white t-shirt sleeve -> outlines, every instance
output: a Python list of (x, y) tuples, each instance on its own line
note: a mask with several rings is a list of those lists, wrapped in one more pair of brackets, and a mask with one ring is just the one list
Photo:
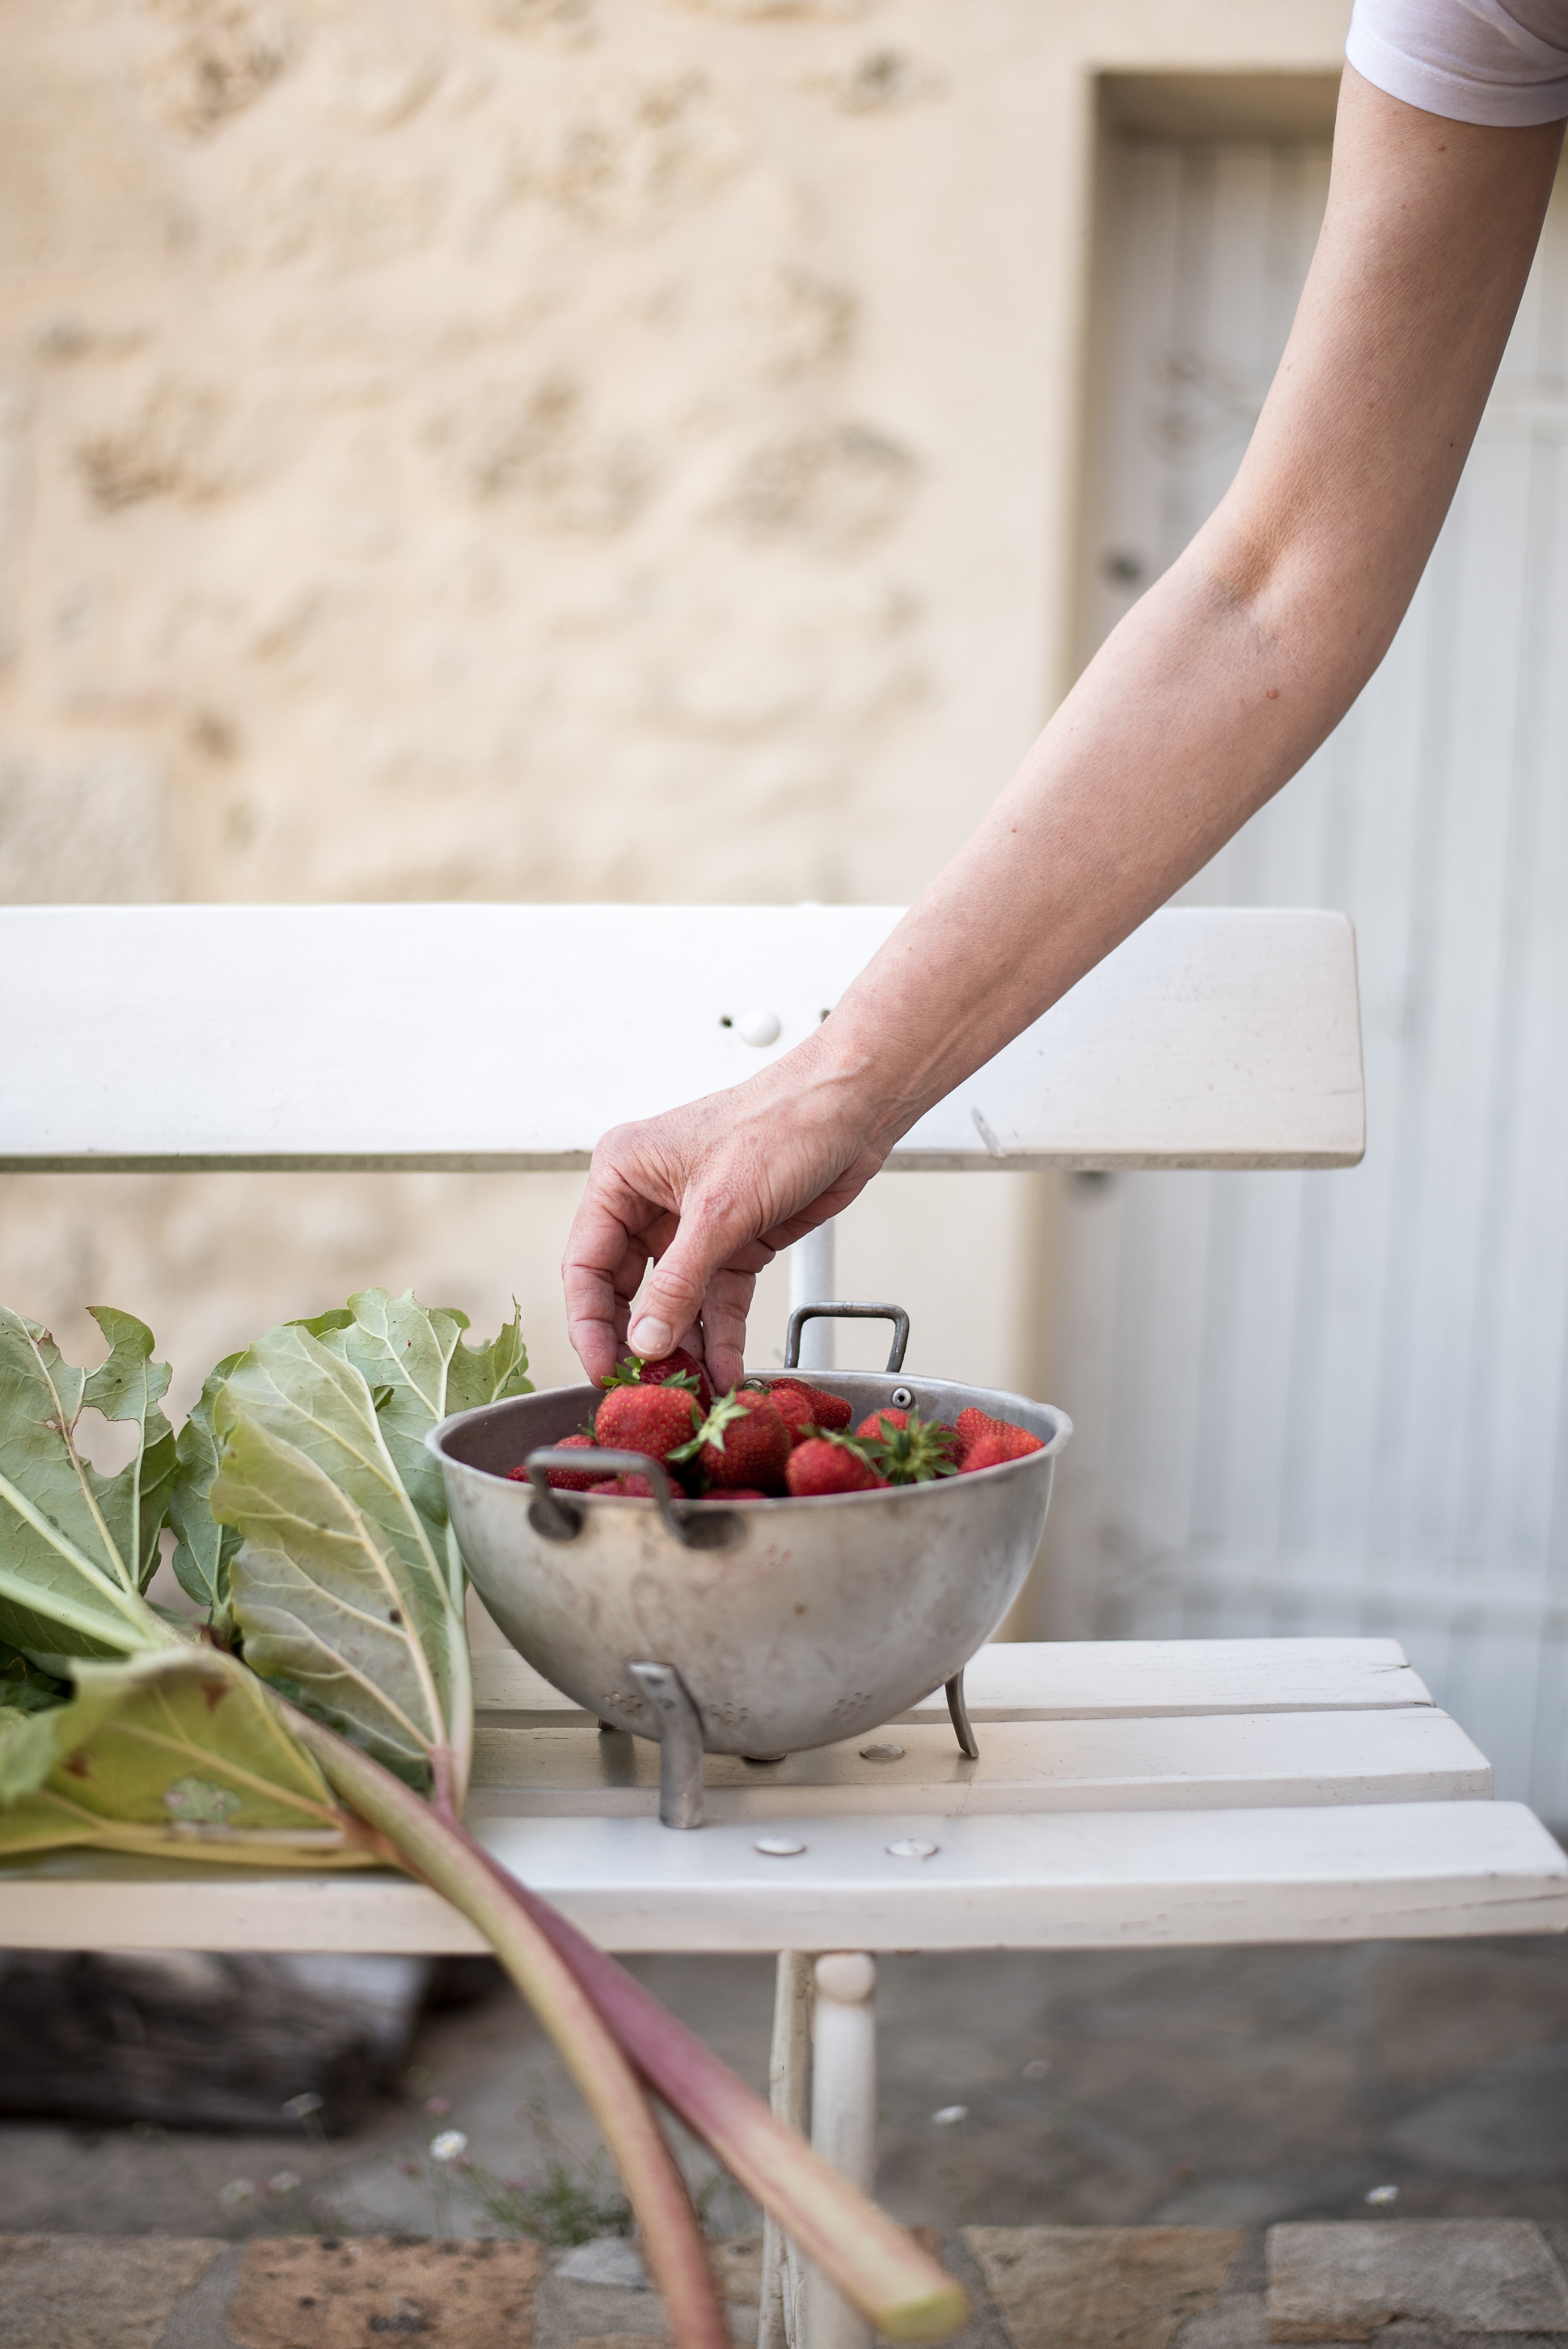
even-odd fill
[(1377, 88), (1417, 108), (1449, 119), (1491, 126), (1522, 127), (1568, 118), (1568, 0), (1355, 0), (1346, 54), (1351, 67)]

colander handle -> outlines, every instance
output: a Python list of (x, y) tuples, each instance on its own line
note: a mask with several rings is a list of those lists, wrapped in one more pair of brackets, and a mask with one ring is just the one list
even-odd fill
[(812, 1319), (882, 1319), (894, 1323), (894, 1334), (886, 1368), (889, 1374), (902, 1371), (910, 1332), (910, 1318), (904, 1309), (891, 1303), (834, 1301), (804, 1305), (789, 1314), (784, 1363), (786, 1370), (799, 1367), (801, 1330)]
[(553, 1488), (548, 1483), (549, 1470), (597, 1471), (605, 1478), (620, 1474), (639, 1474), (651, 1485), (654, 1501), (668, 1531), (684, 1547), (699, 1549), (727, 1547), (739, 1537), (744, 1529), (736, 1512), (707, 1507), (682, 1509), (676, 1505), (671, 1482), (663, 1464), (642, 1454), (613, 1449), (542, 1447), (529, 1454), (525, 1464), (533, 1493), (528, 1516), (534, 1530), (548, 1540), (564, 1542), (575, 1539), (582, 1530), (586, 1515), (571, 1492)]

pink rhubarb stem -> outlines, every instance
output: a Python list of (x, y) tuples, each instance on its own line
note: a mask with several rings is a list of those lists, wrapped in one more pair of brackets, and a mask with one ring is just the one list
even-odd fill
[(626, 1971), (476, 1846), (573, 1971), (643, 2079), (874, 2326), (889, 2338), (913, 2341), (942, 2338), (964, 2323), (968, 2307), (961, 2286), (899, 2226), (827, 2163)]
[(337, 1794), (388, 1843), (401, 1865), (449, 1900), (478, 1928), (540, 2018), (570, 2070), (612, 2153), (643, 2230), (650, 2264), (679, 2349), (729, 2349), (727, 2333), (690, 2195), (655, 2120), (644, 2086), (598, 2013), (566, 1954), (555, 1949), (513, 1878), (493, 1863), (454, 1816), (437, 1810), (372, 1758), (314, 1719), (290, 1708), (290, 1727), (316, 1759)]

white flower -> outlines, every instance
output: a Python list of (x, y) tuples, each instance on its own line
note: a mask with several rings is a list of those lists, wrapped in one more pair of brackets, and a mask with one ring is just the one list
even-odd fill
[(265, 2190), (270, 2194), (281, 2196), (292, 2193), (301, 2185), (300, 2174), (284, 2168), (266, 2180)]
[(931, 2116), (934, 2125), (942, 2127), (949, 2127), (958, 2125), (968, 2117), (968, 2107), (963, 2105), (952, 2105), (939, 2109)]
[(256, 2191), (254, 2180), (242, 2177), (232, 2180), (220, 2190), (219, 2199), (225, 2208), (235, 2209), (253, 2197)]
[(431, 2142), (429, 2150), (433, 2159), (444, 2164), (450, 2164), (459, 2160), (467, 2151), (468, 2140), (466, 2134), (459, 2130), (453, 2129), (441, 2132)]
[(1375, 2207), (1385, 2207), (1392, 2204), (1398, 2199), (1399, 2189), (1397, 2185), (1387, 2184), (1375, 2187), (1368, 2191), (1364, 2198), (1367, 2204)]

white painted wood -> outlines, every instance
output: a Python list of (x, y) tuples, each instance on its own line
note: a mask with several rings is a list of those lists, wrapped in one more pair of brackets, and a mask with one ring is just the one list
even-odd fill
[[(580, 1167), (606, 1125), (738, 1081), (810, 1032), (898, 919), (897, 908), (436, 905), (7, 907), (0, 910), (0, 1002), (36, 1002), (47, 978), (48, 1018), (7, 1019), (0, 1041), (0, 1169), (208, 1167)], [(1344, 1165), (1360, 1157), (1364, 1136), (1354, 936), (1342, 916), (1230, 910), (1158, 913), (1047, 1016), (911, 1130), (891, 1162), (904, 1168), (1078, 1165)], [(122, 1047), (126, 1005), (150, 982), (178, 987), (179, 1016), (139, 1023), (134, 1053)], [(733, 1023), (759, 1004), (779, 1016), (778, 1041), (754, 1049)], [(636, 975), (655, 962), (662, 976), (656, 1013)]]
[[(875, 2190), (876, 2072), (873, 1960), (865, 1952), (831, 1952), (817, 1958), (813, 1971), (811, 2144), (838, 2172), (869, 2196)], [(815, 2266), (807, 2267), (802, 2349), (872, 2349), (875, 2333)]]
[[(1394, 1712), (1189, 1716), (987, 1723), (976, 1762), (963, 1755), (948, 1724), (901, 1727), (899, 1759), (863, 1759), (866, 1746), (887, 1748), (892, 1732), (800, 1754), (764, 1768), (727, 1755), (706, 1757), (706, 1817), (738, 1821), (923, 1811), (954, 1816), (1082, 1809), (1193, 1809), (1262, 1806), (1486, 1800), (1491, 1793), (1491, 1767), (1458, 1725), (1432, 1707)], [(645, 1816), (657, 1814), (659, 1749), (645, 1741), (573, 1728), (479, 1731), (469, 1820), (554, 1816)]]
[[(800, 1820), (803, 1855), (784, 1860), (758, 1854), (750, 1827), (721, 1824), (677, 1836), (644, 1818), (481, 1824), (480, 1837), (500, 1859), (607, 1949), (775, 1952), (781, 1947), (897, 1949), (1159, 1947), (1553, 1931), (1568, 1929), (1568, 1857), (1522, 1805), (1467, 1802), (1207, 1812), (1098, 1812), (948, 1819), (927, 1816)], [(480, 1938), (431, 1891), (392, 1876), (259, 1877), (255, 1871), (160, 1871), (65, 1855), (0, 1875), (0, 1947), (415, 1951), (478, 1951)], [(907, 1836), (936, 1842), (934, 1858), (892, 1858), (886, 1845)]]
[[(809, 1304), (837, 1299), (835, 1226), (831, 1219), (799, 1241), (789, 1249), (790, 1273), (789, 1309), (791, 1313)], [(806, 1371), (832, 1370), (836, 1360), (835, 1324), (824, 1319), (803, 1325), (799, 1366)]]
[[(804, 1953), (785, 1950), (777, 1958), (774, 2013), (769, 2058), (769, 2099), (772, 2112), (803, 2136), (809, 2125), (811, 2012), (813, 1992), (812, 1961)], [(794, 2244), (785, 2236), (769, 2212), (764, 2211), (763, 2272), (759, 2309), (758, 2349), (795, 2349), (801, 2327), (804, 2264)]]
[[(1562, 1174), (1568, 1137), (1561, 1041), (1568, 1020), (1568, 180), (1556, 193), (1518, 323), (1449, 521), (1404, 628), (1359, 704), (1306, 770), (1183, 895), (1187, 903), (1336, 905), (1356, 918), (1373, 1140), (1364, 1166), (1336, 1176), (1181, 1175), (1067, 1186), (1055, 1393), (1079, 1429), (1053, 1501), (1039, 1628), (1073, 1635), (1391, 1630), (1496, 1765), (1500, 1787), (1568, 1822), (1568, 1225)], [(1226, 488), (1283, 342), (1323, 207), (1326, 152), (1138, 148), (1112, 166), (1109, 283), (1118, 286), (1101, 409), (1108, 422), (1090, 509), (1092, 643), (1173, 556)]]
[[(1016, 1642), (990, 1642), (971, 1661), (965, 1675), (969, 1708), (975, 1722), (1127, 1717), (1157, 1718), (1169, 1714), (1333, 1711), (1430, 1706), (1430, 1695), (1394, 1640), (1304, 1637), (1295, 1639)], [(481, 1725), (548, 1726), (591, 1719), (511, 1650), (477, 1650), (473, 1659), (475, 1693)], [(946, 1700), (940, 1690), (900, 1719), (946, 1721)]]

